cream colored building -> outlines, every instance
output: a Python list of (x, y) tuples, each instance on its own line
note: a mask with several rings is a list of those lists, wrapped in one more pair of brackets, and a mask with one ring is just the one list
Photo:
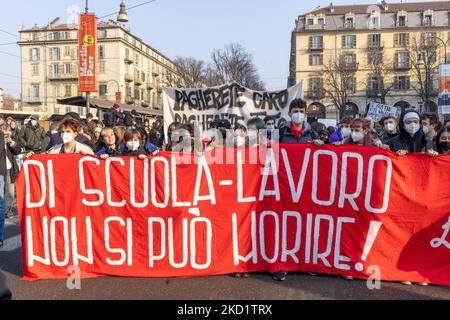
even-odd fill
[(323, 70), (330, 61), (335, 61), (340, 55), (344, 55), (346, 61), (357, 69), (351, 88), (345, 113), (352, 114), (364, 114), (368, 103), (379, 100), (377, 82), (371, 76), (369, 57), (371, 50), (381, 50), (383, 54), (383, 62), (386, 66), (385, 84), (390, 84), (390, 89), (386, 97), (386, 104), (394, 105), (403, 109), (411, 105), (422, 111), (436, 111), (438, 79), (437, 68), (433, 78), (433, 97), (424, 103), (413, 88), (417, 84), (410, 60), (409, 48), (414, 41), (436, 41), (438, 47), (436, 57), (436, 65), (445, 62), (444, 48), (450, 35), (450, 1), (440, 1), (413, 3), (382, 3), (350, 5), (330, 5), (299, 16), (292, 37), (289, 85), (303, 81), (304, 94), (311, 111), (318, 113), (320, 118), (325, 112), (328, 118), (338, 117), (338, 112), (329, 98), (319, 94), (317, 89), (324, 85)]
[[(122, 25), (110, 20), (98, 24), (97, 72), (98, 80), (98, 92), (91, 93), (91, 97), (95, 102), (101, 99), (110, 101), (111, 106), (116, 100), (116, 92), (121, 92), (121, 103), (140, 110), (147, 110), (148, 114), (162, 114), (162, 86), (167, 85), (167, 80), (176, 76), (174, 63), (167, 57), (133, 34)], [(46, 111), (49, 116), (53, 114), (64, 114), (69, 111), (75, 111), (85, 116), (86, 108), (82, 107), (74, 107), (58, 104), (57, 99), (81, 96), (78, 90), (78, 58), (77, 54), (78, 38), (77, 25), (69, 24), (61, 24), (57, 21), (44, 27), (37, 27), (20, 30), (21, 39), (19, 43), (21, 50), (22, 99), (24, 107), (37, 111)]]

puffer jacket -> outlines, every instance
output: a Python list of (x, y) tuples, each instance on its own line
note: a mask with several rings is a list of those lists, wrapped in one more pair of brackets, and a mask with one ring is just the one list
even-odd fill
[(399, 121), (399, 135), (389, 140), (387, 144), (394, 152), (398, 152), (400, 150), (405, 150), (409, 153), (417, 153), (424, 152), (426, 149), (427, 141), (426, 141), (422, 126), (420, 128), (418, 132), (412, 137), (405, 129), (403, 120), (406, 114), (410, 112), (414, 112), (418, 114), (420, 119), (419, 113), (413, 109), (406, 109), (401, 115)]

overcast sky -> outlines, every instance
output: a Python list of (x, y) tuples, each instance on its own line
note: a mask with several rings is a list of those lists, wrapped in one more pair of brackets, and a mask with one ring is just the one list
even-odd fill
[[(213, 50), (233, 42), (241, 43), (253, 56), (260, 75), (268, 89), (280, 89), (286, 87), (288, 71), (291, 35), (297, 16), (319, 6), (327, 6), (330, 1), (282, 0), (159, 0), (155, 2), (129, 11), (129, 27), (133, 33), (169, 57), (190, 56), (208, 61)], [(58, 16), (62, 22), (70, 21), (80, 9), (84, 10), (84, 0), (15, 0), (2, 3), (3, 12), (0, 24), (0, 29), (17, 35), (22, 25), (29, 27), (36, 25), (43, 26)], [(18, 38), (0, 31), (0, 86), (8, 93), (20, 97), (20, 59), (4, 53), (19, 55), (18, 45), (2, 45), (6, 43), (16, 42)], [(118, 11), (121, 0), (89, 0), (90, 9), (100, 17)], [(334, 1), (335, 5), (361, 3), (354, 0)], [(126, 0), (128, 7), (142, 3), (147, 0)], [(363, 1), (367, 3), (377, 3), (377, 1)], [(115, 19), (116, 15), (110, 17)]]

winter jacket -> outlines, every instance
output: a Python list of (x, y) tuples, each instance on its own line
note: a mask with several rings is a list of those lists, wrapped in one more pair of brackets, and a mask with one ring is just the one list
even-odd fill
[(398, 152), (400, 150), (405, 150), (410, 153), (416, 153), (425, 152), (426, 148), (427, 141), (426, 141), (422, 126), (420, 128), (418, 132), (412, 138), (410, 135), (405, 129), (403, 120), (405, 115), (410, 112), (414, 112), (418, 114), (420, 118), (419, 113), (411, 109), (406, 109), (401, 115), (399, 121), (399, 135), (389, 140), (387, 144), (394, 152)]
[(94, 150), (96, 156), (100, 156), (106, 154), (110, 156), (111, 157), (117, 157), (122, 155), (120, 150), (119, 147), (116, 147), (116, 149), (103, 145), (105, 144), (101, 144), (97, 146), (96, 147)]
[(22, 152), (20, 146), (16, 143), (15, 147), (13, 148), (9, 146), (5, 147), (5, 140), (4, 133), (0, 131), (0, 176), (6, 176), (7, 172), (7, 163), (6, 159), (7, 157), (11, 165), (10, 173), (11, 181), (14, 183), (19, 173), (18, 165), (13, 155), (18, 155)]
[(334, 133), (330, 135), (330, 139), (329, 140), (330, 144), (338, 142), (343, 142), (344, 140), (344, 138), (342, 136), (342, 129), (340, 128), (338, 128)]
[[(54, 147), (54, 146), (63, 144), (63, 140), (61, 136), (61, 133), (53, 133), (55, 134), (51, 134), (49, 143), (45, 149), (45, 151), (47, 151)], [(76, 141), (85, 145), (93, 149), (94, 147), (93, 143), (86, 137), (79, 133), (75, 139)]]
[(19, 134), (19, 144), (27, 151), (40, 152), (42, 148), (43, 143), (45, 136), (45, 131), (38, 123), (36, 127), (32, 126), (30, 121), (22, 129)]
[[(73, 153), (80, 153), (82, 152), (89, 155), (94, 155), (94, 153), (91, 148), (81, 143), (77, 142), (75, 142), (75, 152)], [(56, 154), (65, 153), (63, 148), (64, 146), (64, 144), (59, 144), (61, 145), (57, 145), (50, 149), (47, 153), (50, 154)]]
[(127, 156), (136, 157), (140, 155), (147, 155), (146, 151), (143, 145), (140, 145), (139, 149), (135, 151), (131, 150), (130, 151), (126, 145), (127, 144), (121, 144), (119, 147), (119, 149), (121, 153), (122, 156)]
[(294, 137), (292, 133), (290, 128), (291, 124), (292, 123), (288, 122), (285, 127), (283, 127), (280, 131), (280, 143), (307, 143), (320, 138), (317, 132), (313, 130), (309, 124), (310, 123), (305, 123), (304, 126), (305, 126), (304, 130), (301, 135), (297, 138)]

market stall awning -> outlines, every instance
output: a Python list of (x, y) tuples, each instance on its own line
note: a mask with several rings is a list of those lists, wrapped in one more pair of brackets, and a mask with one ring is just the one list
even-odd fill
[[(163, 116), (163, 110), (156, 110), (149, 107), (145, 108), (141, 106), (138, 106), (126, 104), (120, 104), (121, 109), (125, 112), (130, 112), (135, 109), (139, 114), (151, 116)], [(75, 106), (84, 107), (86, 106), (86, 101), (85, 97), (81, 96), (72, 97), (61, 99), (57, 99), (58, 104)], [(108, 100), (102, 99), (90, 98), (89, 100), (91, 108), (96, 108), (104, 110), (108, 110), (113, 106), (114, 102)]]

